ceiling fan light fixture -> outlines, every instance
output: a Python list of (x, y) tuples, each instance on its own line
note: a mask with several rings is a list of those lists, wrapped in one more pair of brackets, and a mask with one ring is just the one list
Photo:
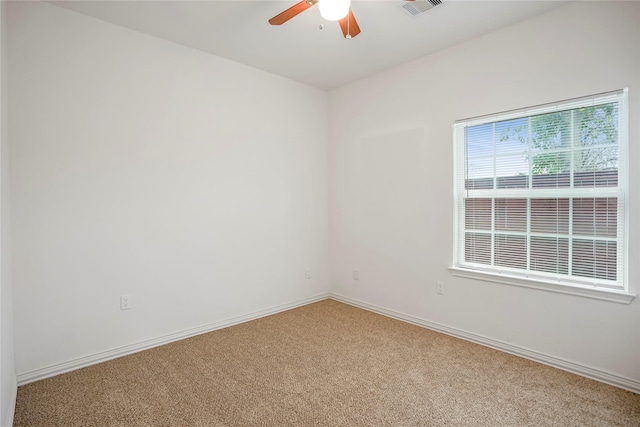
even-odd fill
[(318, 5), (322, 18), (329, 21), (337, 21), (346, 17), (349, 12), (350, 8), (351, 0), (319, 0)]

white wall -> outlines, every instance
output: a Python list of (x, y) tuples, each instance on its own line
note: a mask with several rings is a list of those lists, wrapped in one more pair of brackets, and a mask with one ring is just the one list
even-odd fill
[[(617, 376), (640, 391), (640, 296), (629, 305), (453, 277), (446, 268), (452, 263), (453, 189), (452, 125), (455, 120), (628, 87), (630, 96), (631, 211), (629, 275), (632, 290), (640, 294), (640, 124), (640, 2), (575, 2), (542, 15), (329, 92), (330, 259), (332, 291), (338, 295), (481, 337)], [(446, 294), (437, 296), (434, 287), (437, 280), (446, 282)], [(352, 280), (353, 269), (360, 270), (360, 281)]]
[(0, 308), (1, 312), (0, 319), (0, 425), (9, 427), (12, 423), (17, 389), (16, 380), (14, 350), (12, 286), (11, 275), (11, 242), (9, 212), (9, 186), (8, 105), (7, 86), (8, 76), (7, 69), (6, 2), (0, 2), (0, 9)]
[[(14, 2), (8, 7), (10, 93), (11, 195), (16, 366), (19, 375), (143, 341), (326, 294), (328, 279), (326, 93), (261, 71), (87, 17), (43, 2)], [(132, 294), (133, 309), (121, 312), (118, 301), (123, 294)], [(312, 279), (305, 279), (305, 269), (311, 269)]]

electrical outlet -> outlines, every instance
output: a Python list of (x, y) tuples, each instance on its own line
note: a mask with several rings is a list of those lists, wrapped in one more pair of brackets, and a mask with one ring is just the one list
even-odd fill
[(360, 274), (359, 270), (355, 269), (357, 270), (353, 270), (353, 279), (356, 280), (360, 280)]
[(132, 306), (131, 295), (122, 295), (120, 299), (120, 309), (123, 310), (128, 310), (132, 308)]
[(308, 268), (305, 272), (306, 279), (310, 279), (311, 277), (311, 270), (309, 269)]
[(436, 290), (437, 294), (439, 294), (443, 295), (445, 292), (445, 283), (442, 281), (437, 281), (436, 284)]

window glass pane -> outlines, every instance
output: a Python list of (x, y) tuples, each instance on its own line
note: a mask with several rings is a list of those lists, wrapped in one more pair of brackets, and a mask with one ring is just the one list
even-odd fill
[(496, 166), (497, 188), (527, 188), (528, 186), (529, 164), (525, 154), (520, 155), (496, 157)]
[(515, 154), (519, 153), (524, 154), (528, 151), (529, 136), (528, 127), (528, 120), (525, 116), (525, 118), (496, 122), (495, 127), (496, 140), (495, 145), (496, 149), (496, 153), (503, 154)]
[(614, 187), (618, 185), (618, 151), (617, 147), (600, 147), (586, 150), (577, 150), (574, 154), (574, 187)]
[(619, 116), (618, 107), (618, 103), (605, 104), (581, 108), (574, 110), (574, 121), (579, 139), (580, 146), (589, 147), (597, 145), (618, 145), (618, 121)]
[(491, 264), (491, 234), (469, 233), (465, 233), (465, 261), (468, 262), (483, 264)]
[(583, 187), (618, 186), (618, 123), (619, 115), (617, 102), (608, 104), (592, 106), (574, 110), (575, 132), (577, 136), (575, 144), (576, 148), (574, 155), (574, 186)]
[(571, 113), (567, 111), (545, 114), (531, 117), (531, 140), (530, 144), (531, 152), (530, 156), (532, 175), (532, 187), (536, 188), (553, 187), (568, 187), (570, 183), (569, 175), (570, 167), (570, 155), (567, 150), (571, 148)]
[(497, 198), (495, 201), (495, 226), (496, 230), (505, 231), (515, 231), (526, 232), (527, 228), (527, 199), (501, 199)]
[(495, 257), (494, 259), (495, 265), (514, 268), (526, 268), (527, 253), (525, 236), (517, 236), (502, 234), (495, 234)]
[(487, 156), (494, 156), (494, 139), (493, 124), (489, 123), (485, 124), (467, 127), (465, 129), (466, 146), (465, 151), (468, 158), (482, 157)]
[(541, 152), (531, 155), (532, 163), (532, 186), (535, 188), (566, 187), (570, 187), (570, 154), (567, 152), (556, 152), (550, 151), (548, 152)]
[(617, 198), (575, 198), (573, 201), (573, 235), (605, 237), (616, 237), (617, 231)]
[(614, 146), (612, 147), (596, 147), (588, 149), (578, 150), (574, 151), (574, 169), (579, 172), (586, 171), (618, 170), (618, 148)]
[(599, 279), (616, 280), (617, 268), (616, 260), (617, 254), (617, 246), (616, 242), (610, 241), (604, 241), (576, 239), (573, 242), (572, 262), (573, 266), (573, 275)]
[(545, 272), (560, 274), (568, 274), (568, 238), (562, 238), (536, 237), (531, 237), (531, 243), (530, 262), (531, 270)]
[(492, 158), (480, 158), (468, 159), (465, 172), (465, 189), (489, 189), (493, 188), (494, 164), (494, 159)]
[[(530, 147), (532, 152), (539, 153), (562, 149), (566, 149), (570, 147), (571, 127), (571, 111), (562, 111), (558, 112), (536, 115), (530, 117), (530, 126), (531, 130)], [(537, 167), (534, 161), (534, 169)]]
[(465, 229), (470, 230), (491, 230), (492, 212), (492, 200), (488, 198), (484, 198), (480, 199), (465, 199)]
[(568, 234), (569, 230), (569, 198), (546, 198), (542, 199), (531, 199), (531, 232), (540, 233), (547, 233)]

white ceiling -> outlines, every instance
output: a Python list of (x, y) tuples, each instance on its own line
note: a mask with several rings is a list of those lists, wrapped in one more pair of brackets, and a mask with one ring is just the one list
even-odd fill
[(139, 1), (63, 0), (52, 3), (93, 17), (207, 52), (323, 89), (328, 90), (383, 70), (434, 52), (469, 39), (545, 12), (568, 2), (565, 1), (528, 1), (524, 0), (482, 1), (443, 0), (442, 4), (414, 17), (402, 8), (403, 0), (352, 0), (352, 9), (362, 31), (356, 38), (344, 39), (337, 22), (325, 22), (323, 31), (319, 29), (320, 15), (316, 5), (280, 26), (270, 26), (267, 20), (294, 4), (298, 0), (284, 1), (220, 1), (216, 0), (200, 1)]

